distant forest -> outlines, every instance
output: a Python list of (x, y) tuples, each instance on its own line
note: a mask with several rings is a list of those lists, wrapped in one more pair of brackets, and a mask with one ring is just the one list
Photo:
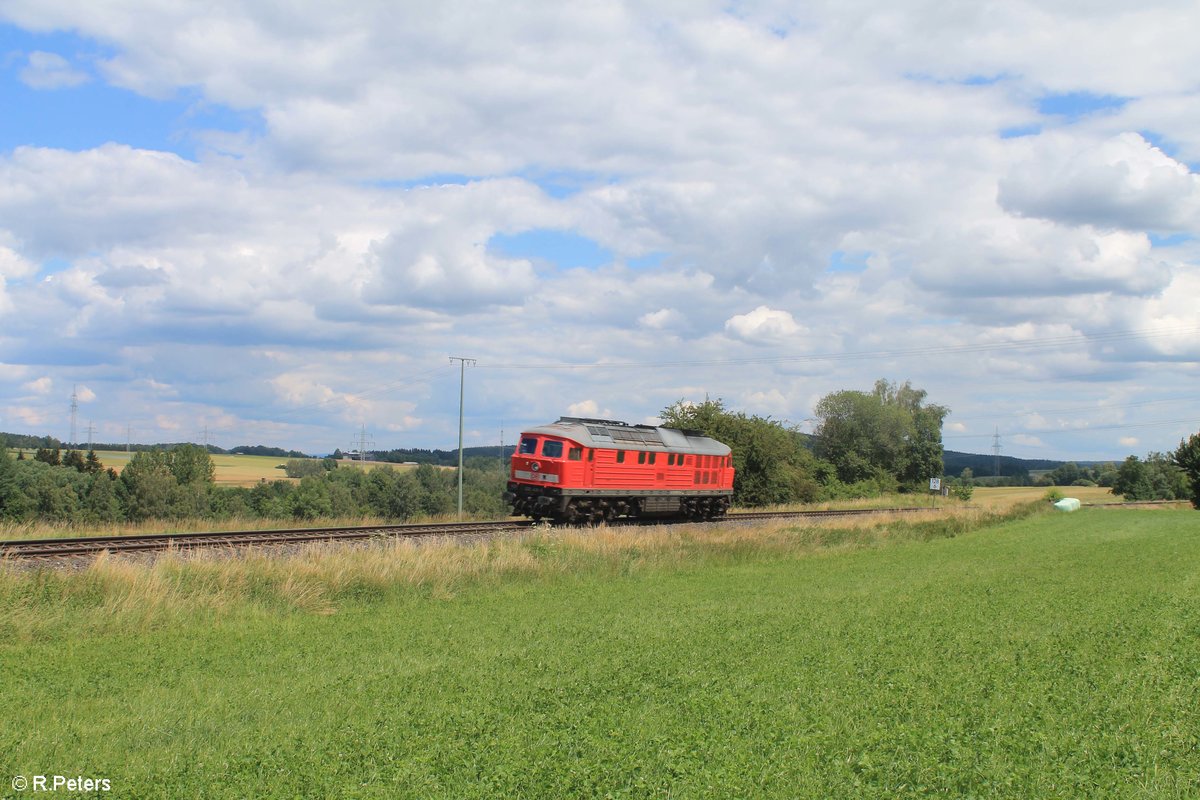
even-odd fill
[[(76, 443), (73, 448), (66, 443), (52, 436), (38, 436), (0, 432), (0, 442), (9, 448), (32, 449), (84, 450), (89, 448), (98, 451), (118, 451), (143, 452), (174, 449), (188, 443), (131, 444), (94, 442), (89, 445), (85, 443)], [(241, 445), (227, 450), (211, 444), (206, 449), (211, 454), (228, 454), (265, 456), (283, 458), (306, 458), (310, 456), (300, 451), (260, 445)]]
[[(372, 460), (391, 463), (405, 463), (428, 464), (436, 466), (458, 466), (458, 450), (424, 449), (394, 449), (387, 451), (368, 451), (367, 457)], [(464, 447), (464, 460), (476, 458), (490, 459), (498, 462), (507, 461), (515, 450), (515, 446), (480, 446), (480, 447)], [(336, 458), (351, 457), (336, 450), (333, 456)]]
[[(367, 451), (368, 460), (392, 463), (412, 463), (439, 466), (456, 466), (458, 462), (458, 449), (397, 448), (385, 451)], [(975, 454), (945, 450), (943, 455), (945, 476), (959, 476), (964, 468), (969, 468), (977, 479), (994, 475), (995, 457), (987, 454)], [(1064, 465), (1065, 461), (1037, 459), (1023, 459), (1010, 456), (999, 456), (1000, 476), (1010, 478), (1027, 478), (1031, 472), (1049, 471)], [(227, 450), (214, 445), (208, 445), (207, 450), (212, 454), (231, 454), (265, 456), (283, 458), (305, 458), (311, 457), (300, 451), (261, 445), (241, 445)], [(37, 436), (0, 432), (0, 442), (6, 442), (8, 447), (30, 449), (42, 448), (68, 450), (67, 444), (52, 436)], [(494, 446), (464, 447), (464, 459), (482, 458), (500, 461), (510, 458), (515, 446)], [(185, 443), (161, 443), (157, 444), (130, 444), (128, 450), (135, 452), (171, 449)], [(93, 443), (92, 448), (99, 451), (126, 451), (125, 443)], [(336, 458), (350, 458), (350, 454), (337, 449), (332, 455)], [(1085, 467), (1089, 462), (1074, 462)]]
[[(999, 476), (1013, 478), (1027, 478), (1031, 472), (1051, 471), (1068, 462), (1042, 459), (1022, 459), (1009, 456), (1001, 456), (997, 459), (994, 455), (974, 454), (945, 450), (943, 454), (944, 474), (948, 476), (959, 476), (963, 469), (969, 468), (977, 479), (996, 475), (996, 468), (998, 460)], [(1074, 462), (1082, 466), (1086, 462)]]

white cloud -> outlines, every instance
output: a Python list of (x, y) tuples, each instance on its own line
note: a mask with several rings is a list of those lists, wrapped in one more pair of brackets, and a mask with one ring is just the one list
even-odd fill
[(161, 414), (154, 417), (154, 424), (162, 431), (173, 433), (182, 429), (182, 425), (175, 419)]
[(44, 376), (34, 380), (23, 384), (23, 388), (35, 394), (44, 395), (48, 394), (53, 388), (53, 382), (50, 377)]
[(600, 405), (594, 400), (589, 399), (567, 405), (567, 416), (572, 416), (590, 418), (600, 418), (607, 419), (613, 416), (612, 411), (606, 408), (602, 409)]
[(750, 312), (732, 317), (725, 322), (725, 331), (736, 338), (752, 343), (769, 344), (780, 342), (803, 333), (803, 328), (797, 324), (790, 313), (784, 310), (772, 309), (766, 306), (760, 306)]
[(639, 323), (645, 327), (656, 330), (664, 330), (676, 326), (683, 321), (683, 316), (676, 309), (663, 308), (656, 311), (646, 313), (639, 317)]
[(1118, 444), (1123, 447), (1132, 448), (1139, 445), (1139, 440), (1137, 437), (1129, 436), (1123, 436), (1118, 439)]
[[(906, 376), (969, 420), (991, 412), (997, 394), (1010, 409), (1045, 409), (1045, 396), (1107, 397), (1114, 385), (1160, 394), (1183, 390), (1200, 375), (1198, 176), (1185, 165), (1200, 158), (1194, 4), (1152, 0), (1137, 7), (1023, 0), (998, 6), (857, 3), (761, 4), (732, 13), (720, 4), (527, 6), (497, 9), (366, 4), (349, 16), (250, 3), (197, 6), (9, 0), (0, 15), (20, 29), (72, 31), (101, 61), (40, 54), (39, 80), (69, 82), (84, 65), (102, 79), (150, 98), (198, 97), (158, 149), (119, 141), (70, 152), (37, 140), (0, 155), (0, 359), (27, 366), (11, 387), (39, 379), (94, 387), (96, 412), (139, 420), (231, 417), (229, 435), (294, 437), (289, 447), (345, 448), (350, 420), (405, 434), (402, 444), (441, 446), (454, 438), (457, 382), (438, 372), (449, 353), (480, 358), (478, 415), (543, 421), (563, 413), (564, 396), (580, 414), (641, 419), (680, 397), (711, 395), (785, 419), (804, 419), (823, 393)], [(610, 255), (599, 267), (564, 267), (551, 252), (509, 255), (489, 246), (494, 237), (543, 230), (591, 240)], [(1047, 441), (1011, 442), (1046, 451), (1111, 446), (1111, 435), (1074, 438), (1046, 413)], [(1108, 108), (1076, 114), (1038, 114), (1041, 98), (1074, 93)], [(647, 363), (660, 367), (569, 371), (545, 365)], [(244, 128), (209, 132), (205, 109), (218, 110), (223, 129), (244, 112)], [(1137, 332), (1087, 345), (1079, 336)], [(108, 127), (80, 132), (104, 142)]]
[(1066, 134), (1038, 137), (1028, 158), (1014, 167), (999, 183), (999, 203), (1007, 210), (1017, 214), (1055, 220), (1069, 224), (1133, 230), (1177, 231), (1194, 229), (1200, 217), (1200, 177), (1134, 133), (1124, 133), (1097, 143), (1086, 143)]
[(55, 421), (58, 415), (44, 408), (38, 408), (26, 406), (9, 407), (8, 411), (11, 416), (15, 417), (31, 429), (38, 429)]
[(74, 87), (88, 82), (91, 78), (87, 73), (72, 66), (70, 62), (59, 54), (35, 50), (28, 55), (26, 66), (21, 69), (19, 75), (21, 81), (31, 88), (44, 90)]

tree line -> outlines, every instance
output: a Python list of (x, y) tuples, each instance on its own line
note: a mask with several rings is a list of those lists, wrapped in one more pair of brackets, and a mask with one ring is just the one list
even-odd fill
[[(121, 472), (101, 466), (92, 451), (87, 456), (70, 450), (56, 461), (47, 447), (44, 458), (15, 460), (0, 450), (0, 519), (15, 521), (42, 520), (77, 524), (132, 522), (154, 519), (243, 519), (312, 520), (328, 517), (383, 517), (399, 519), (451, 513), (457, 509), (457, 473), (427, 465), (404, 471), (381, 466), (370, 470), (338, 465), (332, 459), (303, 461), (305, 475), (298, 480), (263, 481), (252, 487), (225, 487), (214, 484), (215, 469), (210, 453), (198, 445), (181, 445), (168, 450), (136, 452)], [(494, 517), (505, 513), (502, 497), (506, 476), (499, 463), (490, 459), (474, 459), (464, 465), (464, 511)]]
[[(256, 518), (309, 520), (325, 517), (381, 516), (398, 519), (449, 513), (457, 507), (457, 472), (427, 464), (403, 471), (384, 466), (368, 470), (339, 465), (337, 459), (292, 459), (284, 466), (291, 480), (263, 481), (252, 487), (216, 487), (210, 449), (193, 444), (135, 452), (121, 473), (103, 467), (96, 456), (42, 442), (31, 459), (0, 454), (0, 519), (91, 523), (190, 518)], [(880, 379), (870, 391), (845, 390), (829, 394), (817, 402), (814, 433), (810, 435), (777, 420), (728, 410), (721, 399), (692, 403), (681, 399), (664, 409), (660, 416), (666, 426), (695, 430), (728, 444), (733, 451), (735, 504), (747, 507), (874, 496), (892, 492), (925, 492), (930, 478), (944, 476), (941, 428), (949, 409), (928, 401), (925, 390)], [(1144, 460), (1132, 455), (1121, 464), (1092, 467), (1064, 464), (1047, 474), (1043, 481), (1053, 485), (1106, 484), (1129, 500), (1189, 498), (1200, 509), (1200, 433), (1196, 433), (1171, 454), (1151, 453)], [(501, 499), (507, 478), (506, 465), (494, 456), (469, 458), (463, 466), (464, 510), (477, 515), (502, 516), (506, 511)], [(970, 477), (967, 469), (956, 481), (964, 499), (969, 497)]]
[(815, 432), (811, 436), (771, 418), (730, 411), (720, 399), (696, 403), (680, 400), (664, 409), (660, 416), (666, 426), (697, 430), (732, 447), (735, 471), (734, 504), (754, 506), (875, 496), (886, 493), (927, 491), (929, 480), (943, 474), (941, 430), (948, 408), (927, 402), (927, 393), (906, 382), (902, 385), (880, 379), (870, 391), (843, 390), (827, 395), (817, 403)]

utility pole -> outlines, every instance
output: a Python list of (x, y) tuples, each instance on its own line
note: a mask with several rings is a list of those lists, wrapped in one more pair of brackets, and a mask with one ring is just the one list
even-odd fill
[(993, 442), (994, 470), (994, 476), (999, 477), (999, 461), (1001, 448), (1000, 439), (997, 426), (994, 433)]
[(359, 454), (359, 459), (361, 463), (365, 463), (368, 443), (373, 445), (373, 437), (366, 434), (365, 427), (363, 423), (359, 437), (356, 443)]
[(76, 388), (73, 384), (73, 389), (71, 397), (70, 412), (70, 440), (68, 444), (68, 449), (74, 449), (77, 436), (77, 423), (78, 397)]
[(458, 519), (462, 520), (463, 510), (463, 444), (464, 422), (464, 405), (465, 365), (469, 360), (473, 366), (477, 363), (475, 359), (459, 357), (449, 357), (451, 362), (460, 361), (460, 395), (459, 414), (458, 453)]

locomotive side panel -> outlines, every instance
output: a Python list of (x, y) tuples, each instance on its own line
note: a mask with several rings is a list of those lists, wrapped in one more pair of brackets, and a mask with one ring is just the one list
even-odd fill
[(605, 421), (562, 418), (556, 423), (524, 432), (513, 458), (506, 500), (517, 514), (576, 524), (609, 520), (621, 516), (677, 516), (702, 519), (720, 516), (728, 507), (731, 496), (733, 471), (728, 447), (698, 433)]

